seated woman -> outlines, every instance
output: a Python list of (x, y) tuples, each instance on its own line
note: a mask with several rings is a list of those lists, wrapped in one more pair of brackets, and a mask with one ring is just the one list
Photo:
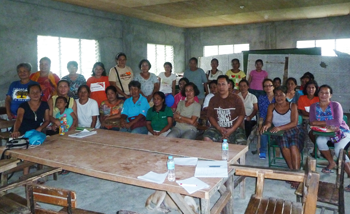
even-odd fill
[(49, 116), (49, 106), (46, 102), (41, 101), (41, 97), (42, 91), (40, 85), (35, 84), (33, 85), (29, 85), (27, 90), (30, 100), (21, 104), (20, 105), (17, 111), (17, 116), (11, 136), (13, 138), (17, 138), (22, 135), (26, 132), (30, 130), (35, 129), (40, 132), (48, 125), (50, 121)]
[[(338, 139), (331, 139), (330, 137), (320, 136), (317, 137), (316, 141), (318, 148), (323, 156), (328, 160), (328, 166), (322, 169), (322, 173), (331, 173), (336, 164), (333, 159), (332, 155), (327, 144), (328, 141), (332, 140), (334, 143), (334, 147), (335, 153), (338, 157), (340, 149), (344, 148), (349, 143), (350, 139), (350, 132), (348, 126), (343, 119), (343, 110), (341, 104), (337, 102), (331, 101), (333, 90), (329, 85), (322, 85), (319, 89), (319, 102), (315, 103), (310, 106), (310, 116), (309, 114), (310, 125), (315, 126), (328, 127), (335, 130), (339, 130), (337, 135)], [(349, 168), (349, 159), (346, 155), (346, 165), (345, 169)]]
[[(304, 129), (298, 125), (298, 113), (296, 104), (287, 102), (286, 97), (287, 92), (284, 87), (279, 87), (274, 89), (275, 103), (269, 105), (268, 109), (267, 116), (264, 126), (262, 128), (262, 133), (266, 132), (273, 124), (274, 126), (269, 132), (275, 133), (279, 131), (284, 131), (283, 136), (270, 136), (276, 139), (282, 152), (284, 158), (288, 166), (292, 170), (299, 170), (300, 168), (301, 155), (299, 154), (303, 151)], [(298, 184), (293, 182), (291, 188), (297, 188)]]
[(99, 110), (97, 102), (93, 99), (89, 98), (90, 94), (90, 90), (89, 86), (85, 85), (81, 85), (78, 89), (78, 93), (79, 99), (76, 100), (77, 109), (78, 117), (78, 127), (100, 128), (100, 122), (98, 117), (99, 115)]
[(258, 111), (258, 107), (257, 100), (256, 96), (248, 92), (249, 86), (249, 84), (247, 80), (244, 79), (239, 82), (239, 91), (241, 91), (237, 94), (242, 98), (244, 104), (246, 117), (245, 118), (244, 122), (246, 137), (248, 138), (252, 130), (252, 129), (257, 122), (256, 121), (256, 115)]
[(139, 67), (141, 70), (140, 74), (136, 75), (135, 74), (134, 80), (139, 82), (141, 85), (141, 93), (148, 101), (149, 103), (152, 99), (153, 93), (157, 91), (159, 91), (159, 82), (156, 75), (148, 71), (151, 69), (151, 65), (149, 61), (146, 59), (144, 59), (140, 61), (139, 66)]
[(118, 97), (117, 90), (115, 86), (112, 85), (107, 87), (105, 92), (107, 97), (107, 100), (103, 101), (100, 106), (100, 116), (101, 128), (104, 129), (109, 129), (117, 131), (121, 130), (120, 129), (120, 124), (121, 112), (123, 107), (124, 101), (120, 99), (116, 98)]
[(6, 109), (6, 113), (9, 120), (15, 119), (17, 115), (17, 111), (20, 105), (21, 104), (28, 101), (29, 99), (27, 90), (28, 86), (34, 84), (38, 84), (38, 83), (31, 80), (30, 79), (31, 68), (31, 64), (27, 63), (22, 63), (17, 66), (17, 74), (20, 80), (12, 82), (10, 86), (6, 95), (5, 105)]
[[(172, 107), (171, 107), (173, 111), (174, 113), (176, 109), (179, 102), (186, 99), (186, 97), (182, 95), (182, 91), (185, 85), (189, 83), (189, 80), (186, 78), (184, 77), (180, 79), (178, 83), (179, 91), (179, 93), (174, 96), (174, 103)], [(194, 100), (198, 103), (199, 103), (199, 100), (197, 96), (196, 95)]]
[(172, 127), (173, 119), (173, 114), (172, 109), (165, 105), (165, 94), (162, 92), (156, 92), (153, 94), (153, 98), (154, 106), (148, 110), (146, 118), (147, 123), (146, 126), (148, 130), (148, 134), (150, 135), (161, 136), (167, 136), (167, 134), (171, 131), (170, 128)]
[(171, 131), (167, 136), (168, 137), (176, 138), (195, 139), (197, 134), (197, 129), (195, 125), (197, 120), (200, 116), (201, 106), (199, 103), (195, 102), (195, 96), (199, 95), (199, 90), (195, 84), (190, 82), (190, 83), (186, 84), (182, 91), (182, 96), (186, 97), (186, 101), (180, 101), (174, 114), (174, 118), (176, 122), (175, 128), (174, 126)]
[(295, 78), (291, 77), (287, 79), (286, 84), (287, 89), (286, 98), (288, 102), (291, 102), (297, 104), (300, 94), (296, 92), (297, 82), (297, 80)]
[(131, 97), (125, 100), (121, 114), (121, 127), (120, 131), (124, 132), (128, 132), (134, 134), (147, 134), (148, 132), (146, 125), (146, 113), (150, 107), (146, 97), (141, 95), (141, 86), (140, 82), (132, 80), (129, 84), (129, 89)]
[(309, 80), (311, 81), (307, 82), (304, 88), (303, 93), (305, 95), (300, 96), (298, 100), (298, 109), (301, 115), (304, 116), (309, 117), (309, 113), (311, 104), (318, 102), (319, 102), (318, 91), (318, 85), (316, 81), (314, 80)]
[(54, 125), (54, 128), (59, 130), (60, 134), (62, 132), (64, 133), (75, 129), (78, 123), (78, 119), (76, 115), (73, 110), (74, 109), (68, 108), (67, 107), (68, 101), (66, 97), (60, 96), (56, 98), (56, 103), (55, 107), (59, 109), (59, 111), (51, 121)]

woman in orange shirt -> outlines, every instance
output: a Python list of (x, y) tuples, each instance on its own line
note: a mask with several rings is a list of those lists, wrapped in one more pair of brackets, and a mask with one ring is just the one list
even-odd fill
[(87, 80), (87, 84), (91, 91), (90, 98), (96, 100), (99, 106), (101, 105), (102, 101), (107, 100), (107, 97), (105, 91), (108, 86), (110, 86), (108, 76), (106, 76), (106, 71), (103, 63), (101, 62), (96, 62), (93, 67), (92, 72), (92, 77), (91, 77)]
[(300, 96), (298, 100), (298, 109), (301, 115), (304, 116), (308, 117), (311, 104), (318, 102), (319, 102), (318, 91), (318, 85), (316, 81), (314, 80), (309, 80), (311, 81), (307, 82), (303, 90), (304, 95)]

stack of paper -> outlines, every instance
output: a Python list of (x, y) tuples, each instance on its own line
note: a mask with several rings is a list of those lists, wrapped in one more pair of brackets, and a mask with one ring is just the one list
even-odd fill
[(209, 188), (210, 186), (199, 179), (194, 177), (192, 177), (184, 180), (180, 180), (176, 181), (179, 185), (183, 187), (189, 194), (191, 194), (199, 190)]
[(174, 161), (176, 165), (190, 166), (194, 166), (197, 165), (198, 158), (174, 158)]
[(167, 176), (168, 173), (167, 172), (163, 174), (159, 174), (152, 171), (150, 171), (150, 172), (142, 176), (138, 176), (137, 178), (141, 180), (142, 180), (155, 183), (162, 184)]
[(195, 170), (195, 177), (228, 177), (228, 174), (227, 161), (198, 161), (197, 164), (197, 166)]
[(89, 131), (85, 129), (84, 130), (78, 133), (68, 135), (69, 137), (82, 138), (96, 134), (97, 134), (97, 131)]

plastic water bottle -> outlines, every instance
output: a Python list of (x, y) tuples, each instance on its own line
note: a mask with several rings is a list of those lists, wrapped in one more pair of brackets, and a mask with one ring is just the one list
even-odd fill
[(62, 120), (59, 122), (61, 123), (59, 129), (59, 135), (64, 135), (66, 130), (65, 129), (65, 125), (64, 125)]
[(173, 157), (174, 156), (169, 156), (168, 159), (167, 163), (168, 173), (168, 180), (172, 182), (175, 181), (175, 163)]
[(222, 145), (222, 160), (228, 160), (228, 156), (229, 148), (228, 144), (227, 139), (224, 139)]

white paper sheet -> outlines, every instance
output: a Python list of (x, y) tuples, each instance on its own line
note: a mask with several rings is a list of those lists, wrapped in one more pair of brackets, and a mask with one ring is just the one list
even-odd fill
[(198, 161), (197, 164), (197, 166), (195, 170), (195, 177), (228, 177), (228, 174), (227, 161)]
[(78, 133), (68, 135), (69, 137), (82, 138), (96, 134), (97, 134), (97, 131), (89, 131), (85, 129), (84, 130)]
[(163, 174), (156, 173), (152, 171), (151, 171), (146, 174), (142, 176), (138, 176), (137, 178), (141, 180), (142, 180), (155, 183), (162, 184), (167, 176), (168, 173), (167, 172)]
[(199, 190), (209, 188), (210, 186), (204, 182), (197, 178), (193, 177), (190, 178), (182, 180), (177, 180), (176, 182), (182, 187), (190, 194), (191, 194)]
[(176, 165), (190, 166), (194, 166), (197, 165), (198, 158), (174, 158), (174, 161)]

